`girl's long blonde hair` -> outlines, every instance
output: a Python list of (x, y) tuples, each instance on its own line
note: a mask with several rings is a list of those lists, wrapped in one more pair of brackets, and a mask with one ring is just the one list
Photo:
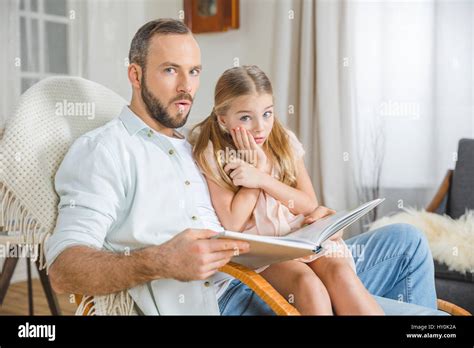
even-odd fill
[[(226, 149), (237, 151), (230, 134), (221, 128), (218, 122), (217, 115), (225, 115), (229, 109), (233, 100), (243, 95), (260, 94), (273, 94), (271, 83), (265, 73), (256, 66), (242, 66), (226, 70), (219, 79), (215, 88), (214, 107), (210, 115), (204, 120), (192, 128), (190, 135), (190, 141), (193, 146), (193, 154), (197, 163), (203, 171), (205, 175), (223, 187), (235, 192), (240, 188), (233, 184), (232, 180), (224, 170), (225, 162), (220, 154), (225, 153)], [(280, 181), (292, 187), (296, 187), (296, 166), (294, 160), (294, 155), (291, 148), (288, 134), (275, 116), (273, 127), (263, 148), (273, 165), (277, 166)], [(213, 155), (218, 167), (218, 173), (214, 173), (210, 168), (205, 157), (205, 151), (210, 141), (213, 146)]]

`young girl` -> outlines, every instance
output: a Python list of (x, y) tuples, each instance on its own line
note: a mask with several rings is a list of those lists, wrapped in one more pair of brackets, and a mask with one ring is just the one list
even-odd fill
[[(244, 66), (226, 70), (218, 81), (215, 90), (215, 105), (211, 115), (193, 129), (190, 136), (195, 159), (206, 176), (213, 205), (224, 229), (246, 233), (281, 236), (335, 212), (319, 205), (303, 160), (304, 150), (294, 134), (283, 127), (273, 113), (273, 95), (271, 83), (265, 74), (256, 66)], [(339, 235), (323, 244), (326, 250), (325, 254), (274, 264), (258, 270), (268, 282), (303, 314), (339, 314), (383, 314), (382, 310), (360, 281), (355, 272), (355, 266), (349, 251)], [(342, 249), (344, 256), (340, 256)]]

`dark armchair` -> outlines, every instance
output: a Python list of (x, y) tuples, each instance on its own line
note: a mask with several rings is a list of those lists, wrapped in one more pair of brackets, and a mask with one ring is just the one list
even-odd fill
[[(474, 139), (460, 139), (458, 147), (458, 157), (454, 171), (449, 169), (440, 187), (433, 199), (426, 209), (427, 211), (447, 215), (454, 219), (456, 219), (463, 215), (467, 209), (474, 210)], [(469, 272), (462, 273), (448, 269), (447, 265), (440, 263), (435, 260), (435, 267), (436, 289), (439, 297), (455, 303), (474, 314), (474, 269)]]

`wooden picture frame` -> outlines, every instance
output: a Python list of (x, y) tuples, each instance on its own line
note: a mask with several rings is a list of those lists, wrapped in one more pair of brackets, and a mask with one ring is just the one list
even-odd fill
[(190, 28), (193, 33), (218, 32), (222, 32), (231, 29), (239, 29), (239, 0), (183, 0), (185, 18), (184, 23)]

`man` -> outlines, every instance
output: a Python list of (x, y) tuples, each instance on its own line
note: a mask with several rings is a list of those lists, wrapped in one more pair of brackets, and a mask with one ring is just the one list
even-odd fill
[[(80, 137), (71, 147), (56, 175), (56, 190), (60, 197), (58, 221), (54, 234), (46, 243), (46, 256), (52, 285), (56, 291), (100, 296), (127, 290), (134, 302), (133, 311), (142, 314), (271, 314), (270, 309), (243, 284), (216, 271), (236, 254), (248, 252), (248, 243), (210, 238), (222, 230), (212, 206), (204, 179), (192, 159), (190, 144), (175, 130), (185, 125), (198, 86), (201, 68), (200, 49), (189, 29), (179, 21), (162, 19), (147, 23), (137, 32), (131, 43), (128, 75), (133, 91), (130, 106), (124, 108), (119, 117), (99, 128)], [(363, 257), (356, 257), (357, 270), (366, 287), (374, 294), (435, 307), (435, 299), (432, 259), (425, 240), (418, 231), (407, 225), (393, 225), (348, 241), (366, 246)], [(420, 313), (429, 309), (377, 298), (386, 313)]]

